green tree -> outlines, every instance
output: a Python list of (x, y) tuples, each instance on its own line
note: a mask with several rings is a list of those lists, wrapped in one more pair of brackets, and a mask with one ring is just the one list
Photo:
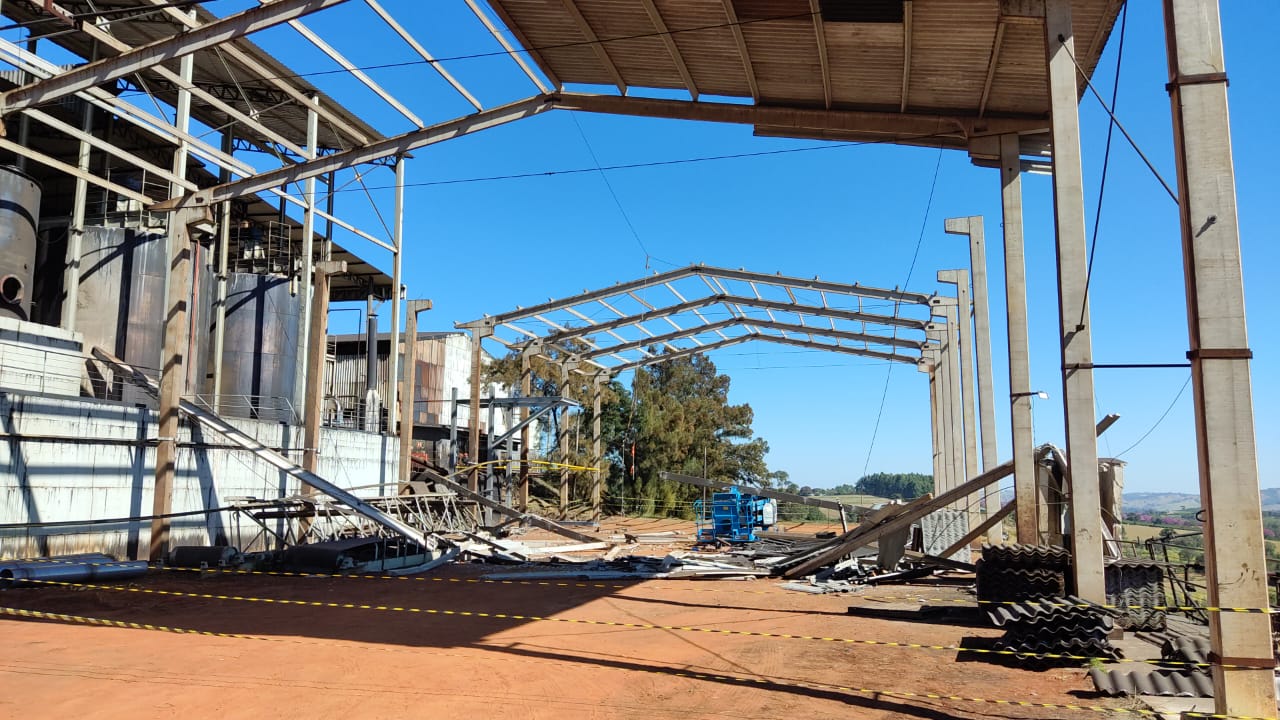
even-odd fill
[[(752, 431), (753, 412), (749, 405), (728, 403), (729, 377), (718, 373), (714, 364), (702, 354), (670, 359), (635, 371), (634, 394), (617, 381), (609, 382), (602, 396), (601, 419), (607, 497), (627, 499), (627, 510), (635, 510), (634, 499), (639, 499), (641, 512), (692, 516), (692, 502), (703, 494), (697, 487), (659, 480), (663, 471), (713, 478), (728, 483), (796, 488), (784, 471), (770, 471), (764, 460), (769, 445)], [(570, 346), (530, 360), (532, 394), (544, 396), (562, 395), (580, 403), (583, 409), (554, 419), (546, 432), (553, 436), (561, 422), (570, 423), (566, 430), (583, 440), (568, 460), (574, 464), (587, 464), (592, 420), (591, 397), (594, 379), (574, 373), (564, 376), (559, 363), (581, 349)], [(488, 365), (484, 379), (519, 388), (522, 360), (515, 352)], [(574, 480), (574, 492), (586, 492), (590, 478), (585, 475)]]
[(699, 488), (659, 480), (659, 474), (664, 471), (707, 477), (729, 483), (769, 486), (778, 476), (771, 474), (764, 460), (769, 445), (752, 431), (753, 411), (748, 404), (733, 405), (728, 402), (730, 378), (717, 372), (713, 362), (700, 353), (651, 365), (636, 371), (634, 390), (637, 417), (633, 427), (634, 465), (631, 472), (629, 493), (649, 500), (651, 512), (687, 515), (691, 512), (689, 504), (701, 495)]

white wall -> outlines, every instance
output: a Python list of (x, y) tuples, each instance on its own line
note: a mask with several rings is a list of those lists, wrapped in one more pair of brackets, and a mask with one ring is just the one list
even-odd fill
[[(0, 558), (32, 556), (98, 550), (122, 557), (147, 552), (149, 522), (122, 523), (39, 529), (20, 526), (37, 523), (150, 516), (155, 470), (155, 412), (95, 401), (0, 392)], [(184, 425), (179, 436), (178, 469), (174, 485), (172, 513), (224, 507), (230, 498), (250, 497), (272, 499), (300, 492), (297, 481), (241, 449), (230, 447), (219, 435)], [(343, 488), (373, 486), (356, 493), (365, 496), (395, 493), (398, 439), (356, 431), (326, 428), (322, 430), (318, 474)], [(173, 545), (248, 544), (259, 528), (245, 519), (237, 529), (231, 512), (174, 519)], [(288, 456), (301, 460), (302, 428), (233, 418), (231, 423), (268, 446), (289, 449)]]

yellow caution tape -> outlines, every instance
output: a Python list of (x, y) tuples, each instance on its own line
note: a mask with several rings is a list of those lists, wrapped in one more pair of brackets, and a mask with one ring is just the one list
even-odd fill
[[(280, 571), (256, 571), (225, 568), (196, 568), (161, 566), (151, 566), (152, 571), (188, 572), (286, 577), (362, 579), (479, 584), (525, 585), (551, 587), (610, 589), (629, 589), (636, 585), (602, 583), (501, 580), (382, 575), (363, 573), (315, 573)], [(1198, 611), (1224, 613), (1280, 614), (1280, 608), (1242, 608), (1186, 605), (1163, 605), (1159, 606), (1080, 603), (1051, 603), (1046, 600), (1000, 601), (965, 598), (933, 598), (921, 596), (869, 596), (856, 593), (831, 593), (853, 599), (887, 602), (902, 601), (1008, 606), (1030, 603), (1046, 607), (1077, 608), (1125, 609), (1176, 612), (1189, 612)], [(718, 592), (748, 594), (774, 594), (774, 592), (736, 587), (730, 588), (699, 588), (679, 586), (650, 586), (654, 590), (676, 590), (694, 592)], [(75, 561), (49, 559), (41, 562), (60, 562), (109, 567), (122, 563), (79, 563)]]
[(1046, 600), (1002, 601), (947, 598), (931, 598), (919, 596), (864, 596), (855, 594), (850, 596), (872, 601), (898, 601), (905, 600), (921, 602), (937, 602), (988, 605), (1016, 605), (1028, 603), (1046, 607), (1122, 609), (1138, 609), (1156, 611), (1199, 611), (1225, 613), (1271, 614), (1276, 612), (1276, 608), (1240, 608), (1228, 607), (1164, 605), (1160, 606), (1096, 604), (1090, 603), (1070, 603), (1050, 602)]
[(1226, 668), (1248, 669), (1248, 666), (1145, 659), (1124, 659), (1057, 653), (1042, 653), (888, 641), (711, 628), (527, 615), (508, 613), (456, 610), (286, 599), (190, 592), (149, 588), (29, 579), (23, 582), (36, 584), (167, 596), (271, 604), (413, 613), (418, 614), (536, 622), (550, 622), (649, 630), (659, 630), (780, 639), (790, 639), (910, 649), (932, 650), (1015, 657), (1022, 659), (1050, 659), (1206, 667), (1217, 665)]
[[(867, 695), (904, 698), (954, 701), (1011, 706), (1155, 717), (1160, 713), (1149, 709), (1112, 707), (996, 699), (922, 692), (892, 691), (846, 686), (782, 681), (766, 678), (734, 676), (695, 672), (633, 669), (635, 671), (689, 679), (764, 685), (781, 685), (814, 688)], [(225, 633), (46, 612), (4, 607), (0, 607), (0, 615), (55, 620), (72, 623), (146, 630), (184, 634), (264, 641), (290, 642), (281, 639), (242, 634)], [(1192, 712), (1185, 712), (1184, 716), (1217, 720), (1276, 720), (1278, 718)]]

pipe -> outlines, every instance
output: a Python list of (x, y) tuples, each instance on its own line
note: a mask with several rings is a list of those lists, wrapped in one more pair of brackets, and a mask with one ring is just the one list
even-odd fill
[(82, 581), (112, 579), (119, 580), (143, 576), (150, 566), (147, 561), (127, 561), (102, 563), (90, 562), (68, 563), (42, 563), (34, 566), (0, 569), (0, 588), (8, 588), (26, 584), (37, 585), (44, 583), (77, 583)]

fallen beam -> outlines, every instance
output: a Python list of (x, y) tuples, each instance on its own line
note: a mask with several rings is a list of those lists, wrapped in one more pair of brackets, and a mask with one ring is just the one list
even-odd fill
[(1005, 518), (1013, 513), (1016, 508), (1016, 501), (1011, 501), (1003, 506), (1000, 510), (993, 514), (986, 520), (952, 545), (937, 555), (942, 558), (949, 558), (995, 526)]
[(602, 542), (599, 538), (577, 532), (534, 514), (524, 513), (492, 500), (479, 493), (472, 491), (464, 486), (447, 479), (439, 478), (434, 480), (452, 490), (459, 495), (474, 501), (483, 506), (508, 517), (520, 520), (557, 534), (576, 540), (581, 543), (597, 543)]
[(901, 506), (902, 510), (890, 518), (886, 518), (872, 528), (865, 522), (841, 538), (841, 542), (825, 552), (785, 571), (782, 576), (790, 579), (807, 575), (857, 549), (877, 540), (882, 535), (906, 528), (921, 517), (963, 498), (1012, 473), (1014, 466), (1013, 461), (1008, 461), (935, 497), (927, 495), (909, 504)]
[[(252, 438), (217, 415), (186, 400), (180, 400), (179, 410), (185, 415), (226, 438), (230, 442), (248, 451), (309, 487), (324, 493), (357, 513), (426, 549), (433, 549), (446, 541), (436, 536), (431, 536), (384, 512), (312, 472), (305, 470), (280, 453)], [(95, 347), (92, 352), (94, 356), (151, 393), (158, 393), (158, 387), (154, 380), (100, 348)]]

